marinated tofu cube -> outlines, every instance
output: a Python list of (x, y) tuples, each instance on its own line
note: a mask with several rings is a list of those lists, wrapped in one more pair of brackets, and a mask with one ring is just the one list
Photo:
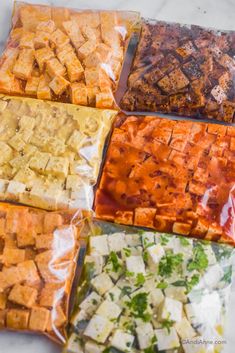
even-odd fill
[(8, 328), (19, 330), (27, 329), (28, 327), (29, 315), (29, 311), (25, 310), (11, 309), (9, 309), (7, 313), (6, 323)]
[(82, 83), (72, 83), (70, 87), (70, 94), (71, 102), (74, 104), (83, 105), (87, 105), (87, 87)]
[(37, 31), (35, 35), (34, 41), (34, 45), (35, 49), (39, 49), (41, 48), (48, 47), (49, 45), (50, 34), (47, 32), (41, 31)]
[(91, 338), (96, 341), (100, 343), (104, 343), (112, 331), (114, 326), (114, 324), (108, 320), (108, 319), (98, 315), (94, 315), (88, 324), (84, 332), (84, 335)]
[(40, 71), (43, 71), (45, 65), (47, 61), (51, 59), (55, 56), (53, 50), (48, 47), (44, 47), (46, 48), (42, 48), (35, 51), (35, 58), (38, 64)]
[(126, 266), (128, 271), (135, 274), (136, 276), (139, 273), (145, 274), (145, 265), (142, 256), (130, 256), (126, 258)]
[(180, 47), (176, 49), (176, 51), (181, 57), (185, 58), (189, 56), (195, 52), (195, 47), (194, 47), (192, 42), (190, 41), (187, 42), (183, 45)]
[(70, 82), (65, 79), (61, 76), (57, 76), (50, 82), (49, 86), (53, 91), (56, 95), (60, 95), (67, 89), (70, 84)]
[[(0, 238), (2, 237), (3, 239), (3, 235), (5, 238), (6, 229), (5, 231), (6, 219), (4, 218), (0, 218)], [(4, 190), (0, 188), (0, 192), (4, 191), (5, 189)]]
[(11, 148), (4, 142), (0, 141), (0, 149), (2, 153), (1, 152), (0, 159), (0, 165), (2, 165), (8, 162), (10, 161), (8, 160), (11, 160), (13, 152)]
[(192, 327), (190, 323), (186, 318), (182, 318), (182, 320), (181, 321), (176, 323), (174, 326), (177, 332), (181, 339), (185, 339), (192, 338), (196, 336), (196, 332), (193, 327)]
[(104, 300), (98, 308), (96, 312), (96, 314), (101, 315), (99, 316), (105, 317), (111, 321), (112, 321), (118, 318), (120, 315), (122, 311), (122, 309), (116, 304), (115, 303), (108, 300)]
[(95, 41), (97, 40), (96, 31), (96, 30), (88, 25), (86, 25), (81, 27), (81, 31), (84, 38), (88, 41), (88, 40)]
[(95, 51), (97, 45), (96, 42), (92, 41), (93, 40), (88, 40), (81, 46), (77, 50), (77, 54), (80, 60), (84, 60), (87, 57), (94, 51)]
[(96, 93), (97, 95), (100, 91), (99, 87), (87, 87), (87, 91), (88, 101), (89, 106), (95, 106), (96, 104)]
[(61, 48), (62, 47), (57, 48), (56, 50), (56, 54), (58, 58), (62, 65), (64, 65), (67, 63), (65, 62), (70, 62), (77, 59), (77, 57), (71, 44), (67, 44), (67, 45)]
[(20, 49), (24, 48), (29, 49), (34, 49), (34, 40), (35, 34), (31, 32), (26, 32), (28, 31), (24, 32), (23, 33), (20, 39), (19, 46)]
[(112, 49), (110, 47), (103, 43), (100, 43), (96, 48), (96, 53), (97, 51), (100, 55), (102, 63), (105, 63), (109, 61), (111, 57), (112, 53)]
[(76, 58), (72, 59), (74, 60), (66, 60), (66, 62), (65, 62), (68, 74), (68, 75), (70, 82), (72, 82), (79, 81), (83, 76), (84, 70), (82, 65), (80, 61)]
[(63, 283), (46, 283), (41, 292), (40, 297), (40, 303), (39, 301), (40, 306), (48, 307), (49, 308), (53, 307), (58, 300), (58, 293), (63, 290), (65, 289)]
[(8, 300), (9, 300), (19, 305), (20, 305), (24, 306), (28, 308), (32, 308), (36, 301), (38, 293), (36, 289), (34, 288), (18, 284), (16, 284), (12, 289), (9, 295)]
[(30, 77), (32, 72), (35, 55), (34, 57), (34, 50), (30, 49), (22, 49), (20, 52), (16, 62), (13, 68), (13, 72), (16, 77), (21, 79), (26, 80)]
[(40, 173), (42, 173), (44, 172), (49, 160), (51, 156), (49, 153), (45, 153), (37, 151), (34, 156), (30, 159), (29, 163), (29, 167), (36, 171)]
[(103, 295), (113, 287), (113, 283), (110, 277), (105, 273), (101, 273), (101, 274), (95, 277), (91, 280), (91, 283), (94, 288), (101, 296)]
[(111, 339), (111, 346), (123, 352), (131, 352), (132, 350), (132, 346), (134, 342), (134, 336), (122, 330), (116, 329)]
[(18, 233), (17, 234), (17, 243), (19, 248), (24, 247), (31, 246), (35, 244), (35, 238), (36, 232), (35, 234), (33, 230), (24, 230), (26, 231), (22, 231)]
[(86, 57), (83, 62), (84, 66), (88, 68), (96, 67), (100, 66), (102, 63), (102, 61), (100, 53), (96, 51), (94, 51)]
[(90, 315), (93, 315), (94, 313), (101, 303), (102, 299), (100, 295), (99, 296), (96, 292), (92, 292), (79, 304), (79, 308), (86, 312)]
[(118, 24), (117, 13), (113, 11), (104, 11), (100, 13), (101, 25), (101, 35), (103, 40), (107, 45), (111, 46), (119, 44), (120, 40), (119, 34), (117, 30), (116, 31), (116, 27)]
[(39, 81), (40, 83), (40, 78), (38, 77), (30, 77), (27, 81), (25, 89), (25, 93), (29, 95), (34, 95), (36, 96), (38, 91)]
[(64, 22), (63, 23), (63, 27), (69, 37), (75, 48), (80, 48), (83, 44), (85, 41), (85, 39), (82, 34), (79, 28), (77, 23), (74, 21), (66, 21)]
[(102, 70), (99, 68), (86, 68), (84, 72), (85, 78), (85, 80), (87, 87), (92, 87), (101, 86), (101, 78), (103, 74), (103, 70)]
[(45, 234), (52, 233), (58, 228), (63, 225), (63, 219), (61, 215), (57, 213), (46, 213), (44, 219), (44, 232)]
[(101, 92), (97, 94), (96, 95), (96, 107), (99, 108), (103, 109), (104, 108), (112, 108), (114, 103), (114, 99), (113, 94), (111, 90), (111, 89), (109, 90), (105, 90), (105, 92)]
[(147, 349), (149, 347), (153, 345), (153, 341), (155, 334), (151, 323), (143, 323), (142, 325), (137, 327), (136, 330), (139, 346), (141, 350)]
[(25, 283), (30, 286), (33, 286), (39, 284), (41, 280), (36, 266), (33, 260), (29, 260), (22, 262), (17, 265), (17, 270), (19, 271), (19, 275), (21, 279)]
[(23, 28), (29, 31), (35, 31), (39, 22), (43, 21), (49, 21), (51, 18), (51, 8), (49, 7), (33, 6), (30, 4), (23, 4), (23, 6), (20, 6), (19, 11), (20, 20), (22, 24)]
[(173, 232), (176, 233), (184, 235), (188, 235), (190, 232), (191, 228), (191, 224), (184, 223), (178, 222), (174, 222), (173, 227)]
[(230, 150), (234, 152), (235, 152), (235, 137), (231, 137), (230, 142)]
[(92, 255), (100, 255), (104, 256), (109, 255), (110, 252), (108, 244), (108, 236), (106, 235), (102, 235), (98, 236), (90, 237), (89, 241), (90, 243), (90, 251)]
[(165, 297), (165, 299), (163, 303), (160, 306), (158, 311), (159, 317), (162, 320), (167, 320), (165, 319), (171, 320), (177, 322), (181, 321), (182, 318), (183, 306), (181, 302), (177, 300), (171, 298)]
[(46, 167), (45, 171), (47, 174), (51, 174), (60, 177), (66, 177), (68, 173), (69, 164), (69, 160), (67, 158), (61, 157), (50, 157), (49, 161)]
[(3, 262), (6, 266), (14, 265), (24, 261), (25, 259), (25, 250), (10, 248), (6, 248), (5, 246), (3, 253), (3, 258), (2, 256)]
[(39, 79), (39, 81), (37, 89), (37, 98), (40, 99), (47, 100), (51, 100), (51, 93), (49, 85), (49, 80), (43, 75), (41, 75)]
[(6, 293), (0, 293), (0, 310), (4, 310), (6, 307), (7, 301), (7, 297)]
[(51, 78), (54, 78), (56, 76), (64, 76), (66, 72), (66, 71), (65, 67), (61, 64), (57, 58), (53, 58), (49, 60), (48, 60), (46, 64), (46, 68), (47, 72)]
[(155, 334), (157, 339), (157, 347), (159, 351), (165, 350), (169, 350), (171, 349), (180, 347), (180, 343), (175, 328), (170, 328), (168, 332), (168, 330), (164, 328), (165, 329), (159, 329), (155, 330)]
[(53, 248), (53, 244), (54, 238), (53, 234), (41, 234), (36, 236), (36, 244), (35, 244), (37, 249), (48, 249)]
[(63, 33), (60, 29), (58, 29), (52, 33), (50, 37), (50, 41), (56, 48), (58, 47), (62, 47), (68, 44), (69, 44), (70, 40), (68, 36)]
[(36, 29), (37, 31), (41, 31), (46, 32), (51, 34), (52, 33), (56, 30), (55, 22), (52, 20), (48, 20), (50, 21), (43, 21), (38, 24)]
[(44, 308), (38, 307), (34, 307), (31, 311), (29, 322), (29, 329), (33, 331), (39, 331), (41, 332), (46, 331), (46, 330), (50, 316), (50, 311)]
[(66, 317), (64, 312), (61, 306), (62, 305), (56, 305), (58, 306), (53, 306), (52, 310), (50, 313), (50, 317), (48, 322), (47, 329), (45, 330), (49, 331), (49, 332), (54, 330), (54, 326), (55, 327), (59, 328), (66, 323)]

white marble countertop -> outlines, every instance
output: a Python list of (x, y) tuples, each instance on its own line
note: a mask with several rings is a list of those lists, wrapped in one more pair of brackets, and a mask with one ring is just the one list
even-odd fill
[[(235, 8), (235, 0), (137, 0), (109, 0), (105, 2), (98, 0), (32, 0), (27, 0), (27, 2), (36, 3), (47, 4), (77, 8), (85, 8), (100, 9), (105, 7), (106, 9), (133, 10), (140, 11), (142, 16), (177, 22), (190, 24), (190, 23), (222, 29), (231, 29), (235, 30), (235, 22), (234, 18)], [(33, 335), (29, 335), (3, 332), (5, 333), (0, 333), (0, 353), (61, 353), (62, 349), (56, 345), (52, 343), (46, 338)], [(11, 12), (13, 4), (13, 0), (0, 0), (0, 51), (1, 53), (10, 28), (11, 22)], [(235, 341), (234, 327), (235, 321), (235, 287), (231, 300), (227, 327), (226, 344), (223, 353), (234, 353)]]

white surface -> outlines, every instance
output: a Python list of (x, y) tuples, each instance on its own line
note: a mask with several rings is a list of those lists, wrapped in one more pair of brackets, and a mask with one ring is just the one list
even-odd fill
[[(235, 8), (235, 0), (108, 0), (104, 1), (96, 0), (55, 0), (51, 1), (41, 0), (28, 0), (28, 2), (46, 4), (52, 4), (56, 6), (64, 6), (78, 8), (102, 8), (123, 10), (123, 9), (140, 11), (143, 16), (176, 22), (186, 23), (190, 23), (222, 29), (231, 29), (235, 30), (235, 22), (234, 18)], [(45, 338), (38, 337), (33, 335), (29, 335), (9, 333), (0, 333), (0, 353), (61, 353), (61, 349)], [(13, 5), (13, 0), (0, 0), (0, 51), (1, 51), (8, 34), (10, 27), (11, 10)], [(227, 339), (227, 343), (225, 346), (224, 353), (234, 353), (235, 341), (234, 325), (235, 323), (235, 288), (234, 288), (229, 311), (229, 315)]]

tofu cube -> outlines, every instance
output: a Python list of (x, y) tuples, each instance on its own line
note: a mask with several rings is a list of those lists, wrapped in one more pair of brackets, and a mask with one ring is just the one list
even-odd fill
[(38, 24), (36, 29), (37, 31), (41, 31), (46, 32), (51, 34), (52, 33), (56, 30), (56, 26), (54, 21), (52, 20), (48, 20), (50, 21), (42, 21), (38, 23), (40, 24)]
[(153, 327), (151, 323), (145, 323), (140, 326), (137, 327), (136, 330), (139, 346), (141, 350), (143, 350), (150, 347), (153, 343), (152, 344), (155, 335), (154, 332)]
[(87, 255), (85, 258), (85, 264), (91, 264), (94, 272), (94, 275), (97, 275), (101, 273), (103, 268), (104, 263), (104, 259), (103, 258), (101, 255), (90, 255), (92, 256)]
[(121, 330), (117, 329), (114, 333), (111, 339), (111, 346), (123, 352), (131, 352), (132, 350), (132, 346), (134, 342), (134, 336)]
[(80, 47), (84, 44), (85, 40), (85, 39), (82, 34), (78, 25), (75, 21), (66, 21), (64, 22), (63, 23), (63, 27), (69, 37), (75, 48), (79, 48)]
[(126, 266), (128, 271), (137, 275), (138, 273), (145, 274), (145, 265), (142, 256), (130, 256), (126, 258)]
[(23, 262), (22, 262), (17, 265), (17, 269), (19, 272), (19, 276), (23, 282), (29, 286), (34, 286), (40, 283), (41, 281), (37, 268), (33, 260), (28, 260)]
[(54, 238), (53, 234), (40, 234), (35, 237), (36, 243), (35, 245), (37, 249), (47, 249), (54, 248), (53, 245), (55, 239)]
[(79, 308), (81, 309), (90, 315), (93, 315), (96, 310), (99, 306), (102, 300), (101, 296), (97, 294), (97, 293), (93, 291), (79, 304)]
[(34, 49), (34, 40), (35, 34), (31, 32), (26, 31), (24, 32), (23, 32), (19, 42), (19, 47), (20, 49), (24, 48), (29, 49)]
[(83, 60), (95, 50), (97, 45), (96, 42), (92, 41), (93, 40), (88, 40), (81, 46), (77, 50), (78, 58), (81, 60)]
[(87, 68), (98, 67), (102, 64), (102, 61), (100, 53), (96, 51), (94, 51), (84, 59), (83, 63)]
[(25, 89), (25, 93), (29, 95), (34, 95), (36, 96), (38, 91), (39, 81), (40, 83), (40, 78), (38, 77), (30, 77), (27, 81)]
[(105, 273), (101, 273), (101, 274), (97, 276), (91, 280), (91, 283), (94, 288), (101, 296), (105, 294), (107, 292), (114, 286), (112, 281), (110, 277)]
[(122, 252), (120, 251), (127, 246), (125, 239), (125, 234), (123, 233), (116, 233), (112, 234), (112, 236), (107, 236), (108, 244), (110, 251), (118, 252)]
[(95, 29), (94, 29), (87, 24), (87, 25), (81, 27), (81, 31), (84, 38), (88, 41), (88, 40), (95, 41), (97, 40), (96, 32)]
[(108, 244), (108, 236), (106, 235), (99, 235), (101, 236), (96, 236), (90, 237), (89, 242), (90, 247), (90, 251), (92, 255), (100, 255), (104, 256), (109, 255), (110, 252)]
[(34, 305), (36, 301), (38, 293), (36, 289), (34, 288), (18, 284), (16, 284), (12, 289), (9, 295), (8, 300), (9, 300), (16, 304), (24, 306), (28, 308), (32, 308)]
[(70, 98), (72, 103), (74, 104), (83, 105), (87, 105), (87, 88), (85, 84), (83, 83), (72, 83), (70, 87)]
[(58, 47), (62, 47), (68, 44), (69, 44), (70, 40), (68, 36), (63, 33), (60, 29), (57, 29), (51, 34), (50, 39), (51, 44), (55, 46), (56, 48)]
[(43, 47), (48, 47), (49, 45), (50, 34), (48, 32), (40, 31), (36, 31), (35, 37), (34, 40), (34, 48), (36, 49), (45, 48)]
[(49, 160), (51, 156), (49, 153), (45, 153), (37, 151), (34, 156), (30, 159), (29, 163), (29, 167), (34, 170), (40, 173), (44, 173), (46, 167)]
[(225, 100), (227, 99), (227, 95), (226, 94), (221, 86), (217, 85), (218, 86), (214, 86), (211, 92), (211, 94), (217, 102), (219, 104), (220, 104)]
[(208, 268), (206, 272), (203, 277), (205, 283), (207, 287), (208, 288), (213, 289), (217, 287), (224, 274), (223, 270), (222, 269), (218, 263)]
[(187, 301), (186, 289), (185, 287), (181, 287), (169, 286), (164, 290), (166, 297), (168, 297), (174, 299), (175, 299), (184, 303), (188, 302)]
[(146, 250), (146, 251), (148, 255), (148, 263), (150, 267), (151, 268), (155, 268), (158, 263), (159, 263), (161, 259), (165, 254), (164, 248), (159, 244), (155, 245), (153, 245), (148, 247)]
[(104, 93), (104, 91), (97, 94), (96, 95), (96, 108), (102, 108), (100, 109), (107, 108), (112, 108), (114, 104), (114, 97), (112, 92), (111, 89), (107, 89)]
[(35, 58), (38, 64), (40, 71), (42, 72), (47, 61), (54, 57), (55, 55), (53, 51), (53, 50), (48, 47), (44, 48), (42, 48), (35, 51)]
[(48, 174), (52, 174), (52, 175), (64, 178), (67, 176), (68, 172), (69, 165), (69, 161), (67, 158), (61, 157), (50, 157), (50, 158), (47, 165), (45, 169), (45, 172)]
[(7, 295), (4, 293), (0, 293), (0, 310), (4, 310), (6, 308), (7, 300)]
[(0, 141), (0, 149), (2, 153), (1, 152), (0, 159), (0, 166), (8, 162), (9, 162), (9, 161), (12, 157), (13, 152), (11, 148), (4, 142)]
[(45, 234), (52, 233), (53, 233), (56, 228), (58, 228), (63, 225), (63, 220), (62, 216), (58, 213), (55, 212), (51, 213), (46, 213), (44, 219), (44, 224), (43, 229)]
[(22, 330), (27, 329), (28, 327), (29, 315), (29, 311), (25, 310), (13, 309), (9, 309), (7, 313), (6, 324), (7, 322), (7, 327), (11, 329)]
[(49, 321), (50, 315), (50, 311), (47, 309), (40, 307), (33, 307), (31, 311), (29, 322), (29, 329), (33, 331), (37, 331), (41, 332), (46, 331), (47, 326)]
[(97, 314), (108, 319), (112, 321), (118, 318), (120, 315), (122, 311), (122, 309), (116, 304), (115, 303), (108, 300), (104, 300), (98, 308), (96, 312), (96, 314)]
[(76, 58), (75, 59), (67, 61), (65, 63), (67, 69), (68, 75), (70, 82), (72, 82), (79, 81), (83, 76), (84, 70), (82, 65), (80, 61)]
[(164, 328), (165, 329), (159, 329), (155, 330), (155, 334), (157, 338), (157, 346), (159, 351), (166, 350), (168, 350), (180, 347), (180, 343), (175, 328), (170, 328), (169, 333), (168, 330)]
[(114, 287), (107, 292), (106, 292), (105, 296), (106, 300), (108, 300), (114, 302), (118, 302), (120, 298), (122, 292), (121, 291), (119, 287), (115, 286)]
[(32, 230), (26, 231), (28, 230), (21, 232), (17, 233), (17, 243), (19, 248), (23, 248), (29, 246), (31, 246), (35, 244), (35, 234)]
[(46, 63), (46, 68), (47, 72), (51, 78), (54, 78), (56, 76), (64, 76), (66, 72), (66, 71), (65, 67), (61, 64), (57, 58), (50, 58)]
[(20, 52), (18, 57), (13, 68), (13, 72), (16, 77), (21, 79), (26, 80), (30, 77), (33, 69), (34, 58), (35, 58), (34, 54), (34, 50), (30, 49), (22, 49)]
[(95, 106), (96, 104), (96, 93), (97, 95), (100, 91), (99, 87), (95, 87), (96, 86), (92, 87), (87, 87), (87, 91), (88, 99), (89, 106)]
[(84, 332), (84, 335), (91, 338), (96, 341), (100, 343), (104, 343), (112, 331), (114, 326), (114, 324), (108, 320), (108, 319), (98, 315), (94, 315), (88, 324)]
[(183, 310), (183, 306), (181, 302), (171, 298), (165, 297), (165, 299), (163, 303), (160, 306), (158, 311), (159, 317), (161, 320), (165, 320), (168, 319), (177, 322), (181, 321), (182, 317)]
[(190, 323), (186, 318), (182, 318), (182, 320), (176, 323), (174, 326), (177, 332), (181, 339), (188, 339), (192, 338), (196, 336), (196, 332), (193, 328)]
[(61, 48), (57, 48), (56, 50), (56, 54), (58, 58), (62, 65), (65, 65), (67, 61), (68, 62), (72, 62), (72, 61), (77, 59), (77, 57), (71, 44), (67, 44), (67, 45)]
[(164, 296), (162, 292), (159, 288), (152, 288), (149, 295), (150, 301), (153, 306), (157, 308), (164, 300)]
[(15, 134), (8, 142), (10, 146), (14, 149), (19, 152), (19, 151), (23, 150), (24, 146), (25, 146), (25, 142), (22, 139), (20, 135), (21, 134)]
[(2, 257), (2, 261), (6, 266), (15, 265), (19, 263), (24, 261), (25, 259), (25, 250), (10, 248), (6, 248), (5, 246)]
[(70, 82), (65, 79), (61, 76), (57, 76), (50, 82), (49, 86), (53, 91), (56, 95), (60, 95), (67, 89), (70, 84)]
[(125, 240), (128, 246), (131, 247), (137, 247), (142, 245), (141, 236), (138, 234), (126, 234), (125, 236)]
[(55, 304), (57, 301), (57, 297), (59, 292), (63, 290), (63, 286), (65, 286), (61, 283), (45, 283), (45, 285), (42, 290), (40, 296), (40, 303), (39, 301), (40, 306), (43, 306), (48, 308), (52, 308)]
[(45, 76), (43, 75), (41, 75), (39, 79), (39, 81), (37, 89), (37, 97), (38, 99), (47, 100), (51, 100), (51, 91), (49, 86), (49, 82)]
[(105, 346), (98, 344), (94, 343), (96, 342), (91, 341), (87, 341), (85, 344), (84, 349), (85, 347), (85, 353), (101, 353), (105, 350)]
[[(72, 333), (68, 339), (66, 346), (66, 350), (69, 352), (78, 353), (84, 353), (84, 348), (83, 350), (82, 344), (78, 339), (78, 337), (76, 333)], [(93, 351), (89, 351), (87, 352), (91, 352)]]

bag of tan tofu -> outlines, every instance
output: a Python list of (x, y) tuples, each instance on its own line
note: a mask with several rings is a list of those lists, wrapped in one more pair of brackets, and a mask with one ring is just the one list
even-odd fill
[(68, 321), (70, 299), (72, 286), (75, 275), (79, 251), (83, 246), (84, 240), (83, 235), (88, 224), (89, 213), (82, 211), (73, 212), (69, 211), (51, 212), (44, 211), (33, 208), (0, 203), (0, 330), (10, 330), (44, 334), (59, 343), (66, 342), (66, 333), (65, 329)]
[(1, 59), (0, 70), (0, 92), (40, 98), (41, 99), (54, 100), (101, 108), (113, 108), (115, 105), (113, 93), (117, 87), (128, 43), (132, 33), (138, 26), (139, 14), (135, 12), (111, 11), (72, 10), (70, 9), (28, 4), (21, 2), (16, 2), (14, 7), (12, 27), (6, 47)]
[(85, 259), (84, 270), (77, 291), (76, 305), (71, 320), (69, 339), (64, 352), (69, 353), (113, 353), (124, 352), (139, 353), (143, 352), (148, 353), (158, 352), (191, 353), (221, 352), (226, 342), (225, 325), (227, 321), (227, 312), (230, 307), (231, 284), (233, 275), (234, 248), (226, 245), (163, 233), (151, 232), (139, 228), (129, 227), (95, 220), (94, 235), (89, 238), (89, 248)]

